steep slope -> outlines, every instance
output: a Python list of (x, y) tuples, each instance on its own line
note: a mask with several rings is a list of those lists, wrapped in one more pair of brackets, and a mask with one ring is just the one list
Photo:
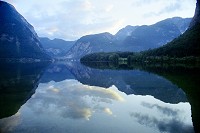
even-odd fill
[(169, 43), (159, 48), (143, 52), (143, 56), (162, 56), (179, 57), (194, 56), (199, 57), (200, 55), (200, 24), (197, 24), (195, 25), (189, 29), (183, 34), (179, 37), (175, 39)]
[(155, 48), (163, 45), (177, 37), (185, 31), (188, 27), (191, 20), (190, 18), (185, 18), (185, 19), (177, 17), (169, 19), (167, 19), (159, 22), (153, 25), (147, 26), (128, 26), (122, 29), (115, 35), (114, 36), (108, 33), (104, 33), (93, 35), (91, 35), (85, 36), (79, 39), (75, 44), (69, 51), (66, 56), (66, 58), (74, 58), (79, 59), (85, 55), (88, 54), (98, 52), (107, 52), (126, 51), (130, 51), (135, 52), (149, 49), (150, 48)]
[(155, 49), (143, 52), (143, 56), (162, 56), (179, 57), (184, 57), (191, 56), (200, 57), (200, 15), (199, 11), (200, 4), (199, 0), (197, 0), (196, 8), (195, 10), (195, 14), (191, 22), (188, 30), (183, 34), (179, 37), (170, 42), (162, 47)]
[(42, 59), (50, 59), (50, 58), (45, 52), (42, 46), (34, 29), (24, 18), (24, 17), (19, 14), (13, 6), (5, 2), (1, 1), (0, 2), (0, 26), (1, 24), (0, 33), (0, 59), (4, 59), (13, 58), (18, 59), (23, 58)]
[(89, 35), (85, 36), (80, 38), (73, 46), (68, 52), (66, 56), (66, 58), (72, 58), (79, 59), (83, 56), (90, 53), (102, 51), (106, 51), (107, 52), (116, 50), (115, 47), (115, 40), (114, 36), (109, 33), (99, 33), (101, 34)]
[(67, 41), (60, 39), (56, 39), (50, 40), (49, 38), (43, 37), (38, 38), (40, 39), (42, 45), (46, 51), (47, 53), (48, 54), (53, 57), (55, 58), (57, 57), (61, 57), (65, 55), (66, 55), (66, 54), (73, 45), (74, 45), (75, 41)]
[(130, 25), (126, 26), (126, 27), (119, 30), (115, 35), (116, 40), (121, 41), (123, 41), (126, 37), (131, 36), (132, 32), (133, 32), (140, 26), (133, 26)]
[(198, 0), (197, 0), (195, 12), (194, 17), (193, 17), (189, 27), (191, 28), (192, 27), (199, 23), (200, 23), (200, 1)]

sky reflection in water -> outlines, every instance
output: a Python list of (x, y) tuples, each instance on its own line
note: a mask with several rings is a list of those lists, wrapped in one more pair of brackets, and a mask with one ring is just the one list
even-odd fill
[(46, 132), (51, 133), (55, 132), (82, 133), (87, 133), (91, 132), (100, 133), (104, 132), (115, 133), (128, 133), (135, 132), (148, 133), (165, 132), (174, 133), (193, 132), (193, 129), (191, 117), (191, 108), (189, 103), (183, 103), (173, 104), (165, 103), (150, 96), (128, 95), (119, 91), (114, 85), (107, 89), (100, 87), (84, 85), (76, 80), (69, 79), (59, 82), (52, 81), (47, 83), (40, 83), (35, 93), (20, 109), (18, 113), (8, 118), (0, 119), (0, 125), (2, 132)]

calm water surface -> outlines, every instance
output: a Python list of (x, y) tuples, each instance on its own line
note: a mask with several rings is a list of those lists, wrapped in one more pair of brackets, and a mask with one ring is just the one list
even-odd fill
[(51, 64), (50, 66), (40, 65), (16, 65), (9, 67), (1, 67), (1, 79), (0, 86), (1, 108), (0, 131), (4, 133), (63, 133), (130, 133), (134, 132), (141, 133), (158, 133), (162, 132), (171, 133), (192, 133), (194, 132), (191, 114), (191, 106), (187, 99), (185, 92), (175, 84), (163, 77), (158, 75), (137, 69), (129, 70), (124, 70), (96, 69), (84, 66), (79, 63), (67, 63), (63, 64)]

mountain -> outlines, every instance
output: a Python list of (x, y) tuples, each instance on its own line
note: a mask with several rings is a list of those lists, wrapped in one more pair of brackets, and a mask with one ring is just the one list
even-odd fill
[(198, 0), (197, 1), (196, 8), (194, 17), (193, 18), (187, 31), (181, 35), (177, 38), (163, 46), (152, 50), (145, 51), (141, 54), (144, 56), (161, 56), (178, 57), (186, 57), (191, 56), (196, 57), (200, 57), (200, 20), (199, 22), (200, 18), (199, 8), (200, 4)]
[(179, 58), (191, 56), (198, 57), (200, 57), (200, 24), (196, 24), (196, 25), (189, 29), (183, 34), (179, 37), (170, 42), (163, 46), (155, 49), (142, 52), (142, 55), (146, 57), (147, 56), (162, 56), (175, 57), (179, 57)]
[(126, 37), (131, 36), (132, 32), (133, 32), (140, 26), (133, 26), (130, 25), (126, 26), (127, 27), (121, 29), (115, 34), (115, 38), (119, 41), (123, 41)]
[(115, 38), (112, 34), (105, 32), (107, 33), (103, 33), (91, 35), (87, 35), (82, 37), (78, 40), (77, 41), (73, 46), (68, 52), (66, 56), (66, 58), (72, 58), (79, 59), (84, 55), (95, 52), (104, 51), (108, 52), (111, 51), (116, 50), (115, 45)]
[(13, 6), (5, 2), (1, 1), (0, 2), (0, 13), (1, 11), (0, 18), (0, 26), (1, 24), (0, 33), (0, 59), (11, 59), (9, 58), (16, 59), (26, 58), (33, 59), (42, 59), (49, 60), (50, 58), (45, 52), (44, 48), (43, 48), (35, 31), (34, 30), (33, 26), (28, 23), (23, 16), (19, 14)]
[(56, 39), (58, 38), (51, 40), (49, 38), (45, 37), (41, 37), (39, 38), (42, 45), (46, 51), (49, 56), (50, 54), (50, 56), (55, 58), (57, 57), (61, 57), (65, 55), (66, 55), (66, 54), (73, 45), (74, 45), (75, 41), (67, 41), (60, 39)]
[(190, 28), (199, 23), (200, 23), (200, 1), (198, 0), (197, 1), (196, 6), (195, 13), (194, 17), (193, 17), (189, 27), (190, 27)]
[(146, 25), (142, 26), (139, 27), (132, 32), (131, 36), (129, 36), (125, 39), (123, 43), (125, 46), (127, 48), (132, 51), (137, 52), (145, 50), (159, 47), (169, 42), (183, 33), (187, 28), (188, 27), (191, 20), (190, 18), (183, 19), (178, 17), (174, 17), (176, 18), (172, 18), (161, 21), (153, 25), (147, 26)]
[[(142, 54), (143, 58), (146, 56), (158, 56), (166, 56), (175, 58), (176, 57), (191, 57), (195, 58), (199, 61), (200, 53), (200, 1), (198, 0), (197, 1), (196, 8), (194, 17), (193, 17), (188, 30), (179, 37), (175, 39), (169, 43), (159, 48), (143, 52)], [(200, 94), (199, 83), (199, 73), (198, 75), (199, 70), (199, 66), (198, 64), (198, 69), (192, 72), (192, 74), (187, 73), (190, 71), (186, 70), (184, 71), (179, 73), (178, 75), (173, 72), (170, 72), (170, 70), (167, 74), (166, 72), (162, 70), (162, 72), (164, 72), (163, 76), (167, 77), (169, 80), (175, 83), (185, 91), (188, 97), (189, 102), (191, 103), (192, 117), (193, 125), (196, 133), (198, 132), (199, 133), (200, 131), (199, 125), (200, 121), (200, 114), (199, 116), (200, 108), (199, 110), (200, 103), (199, 92)], [(174, 72), (178, 72), (178, 69), (177, 71)]]
[(62, 81), (66, 79), (75, 79), (75, 78), (71, 73), (66, 67), (64, 63), (54, 63), (50, 65), (49, 65), (43, 75), (41, 79), (40, 78), (40, 83), (46, 83), (52, 81), (58, 82)]
[(79, 59), (85, 55), (88, 54), (98, 52), (104, 52), (125, 51), (129, 51), (136, 52), (159, 47), (169, 42), (183, 33), (188, 27), (190, 23), (191, 19), (192, 18), (185, 18), (176, 17), (168, 19), (159, 22), (155, 24), (147, 26), (148, 25), (138, 26), (127, 26), (124, 28), (120, 30), (114, 35), (109, 34), (111, 33), (103, 33), (92, 35), (88, 35), (81, 38), (80, 38), (68, 52), (66, 55), (66, 58), (72, 58)]

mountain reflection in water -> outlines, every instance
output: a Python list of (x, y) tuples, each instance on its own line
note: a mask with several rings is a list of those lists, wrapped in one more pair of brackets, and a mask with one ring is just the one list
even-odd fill
[(10, 116), (14, 114), (18, 111), (22, 104), (23, 104), (29, 99), (36, 89), (42, 74), (48, 64), (49, 63), (30, 63), (26, 64), (22, 63), (0, 63), (0, 112), (0, 118), (2, 118)]
[(82, 65), (76, 62), (77, 63), (51, 64), (48, 68), (40, 80), (40, 82), (35, 92), (31, 97), (19, 110), (16, 114), (6, 118), (0, 119), (0, 132), (6, 132), (16, 133), (21, 132), (56, 132), (81, 133), (90, 132), (101, 133), (99, 132), (120, 133), (122, 132), (127, 133), (135, 132), (148, 133), (152, 133), (167, 132), (171, 133), (194, 132), (191, 117), (191, 107), (187, 100), (185, 93), (179, 88), (164, 78), (155, 74), (150, 73), (139, 70), (102, 70), (90, 68)]
[(186, 96), (183, 90), (164, 78), (155, 74), (143, 71), (136, 69), (131, 70), (127, 70), (119, 69), (121, 70), (101, 69), (95, 69), (87, 67), (82, 65), (78, 62), (71, 64), (70, 63), (66, 64), (67, 67), (72, 73), (76, 78), (79, 81), (84, 84), (90, 85), (93, 86), (98, 86), (102, 87), (107, 88), (113, 85), (114, 85), (121, 91), (127, 94), (127, 95), (131, 94), (140, 95), (149, 95), (153, 96), (158, 99), (167, 103), (173, 103), (186, 102), (187, 100)]

